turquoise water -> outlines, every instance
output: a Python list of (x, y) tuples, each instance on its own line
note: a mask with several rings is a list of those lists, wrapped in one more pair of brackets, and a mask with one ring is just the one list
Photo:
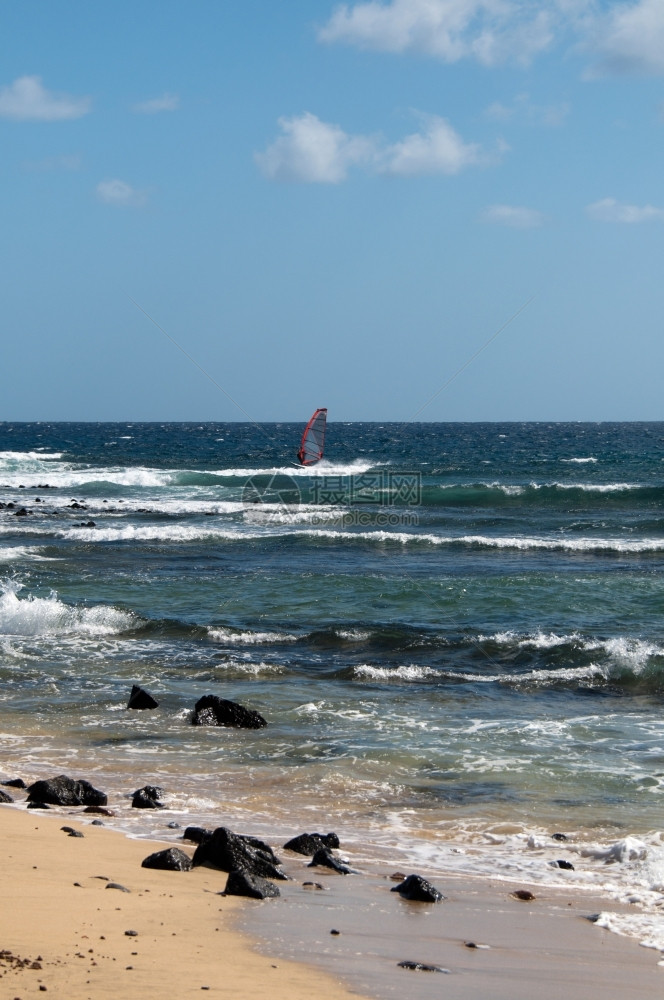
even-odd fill
[[(620, 898), (637, 897), (640, 914), (655, 914), (664, 889), (664, 850), (660, 836), (664, 790), (664, 515), (664, 424), (330, 424), (324, 462), (308, 471), (293, 466), (302, 426), (283, 424), (4, 424), (0, 424), (0, 501), (16, 506), (0, 508), (0, 746), (5, 777), (42, 778), (63, 771), (91, 779), (113, 797), (117, 824), (128, 830), (163, 833), (167, 820), (214, 823), (279, 838), (304, 829), (337, 829), (348, 850), (364, 858), (397, 853), (414, 865), (605, 889)], [(210, 692), (260, 710), (270, 724), (262, 731), (207, 730), (189, 725), (193, 703)], [(147, 781), (164, 786), (167, 811), (148, 818), (131, 810), (127, 795)], [(161, 703), (153, 714), (125, 711), (132, 683), (144, 685)], [(560, 856), (574, 861), (573, 873), (551, 866)], [(565, 832), (567, 842), (550, 841), (551, 832)]]

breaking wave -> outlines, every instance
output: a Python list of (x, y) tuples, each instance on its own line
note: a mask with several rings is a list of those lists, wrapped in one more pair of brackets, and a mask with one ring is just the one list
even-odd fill
[(234, 630), (226, 627), (208, 627), (208, 634), (210, 638), (220, 642), (247, 645), (292, 642), (297, 641), (298, 637), (290, 633), (267, 632)]
[(0, 586), (0, 636), (41, 636), (74, 634), (92, 636), (106, 636), (120, 633), (134, 627), (136, 620), (131, 614), (109, 606), (78, 607), (65, 604), (54, 595), (47, 598), (31, 596), (19, 598), (18, 593), (22, 589), (21, 585), (11, 581), (4, 581)]

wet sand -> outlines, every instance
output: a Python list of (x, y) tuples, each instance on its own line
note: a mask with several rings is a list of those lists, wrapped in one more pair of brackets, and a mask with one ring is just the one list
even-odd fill
[[(467, 1000), (490, 996), (494, 1000), (588, 1000), (651, 1000), (664, 987), (664, 968), (656, 966), (660, 954), (594, 926), (586, 917), (600, 909), (620, 909), (602, 900), (574, 892), (534, 890), (538, 898), (524, 903), (509, 896), (515, 887), (500, 881), (436, 878), (436, 886), (448, 897), (440, 904), (408, 903), (392, 892), (389, 865), (358, 875), (341, 876), (322, 868), (307, 868), (307, 859), (288, 855), (284, 867), (294, 881), (279, 884), (283, 898), (261, 902), (222, 897), (227, 875), (204, 867), (185, 873), (141, 869), (141, 861), (160, 846), (153, 842), (132, 840), (63, 809), (47, 813), (4, 806), (0, 807), (2, 902), (0, 914), (0, 996), (22, 1000), (44, 994), (74, 1000), (124, 997), (163, 1000), (212, 994), (296, 1000), (345, 1000), (352, 995)], [(397, 966), (401, 960), (437, 965), (447, 972), (410, 971)], [(83, 837), (68, 837), (62, 825), (82, 831)], [(304, 881), (319, 882), (325, 889), (303, 889)], [(124, 885), (130, 892), (107, 888), (108, 880)], [(193, 855), (194, 846), (184, 843), (184, 851)]]
[[(210, 995), (281, 1000), (346, 1000), (351, 994), (332, 977), (303, 965), (259, 955), (250, 940), (233, 929), (240, 908), (267, 905), (218, 896), (226, 881), (226, 874), (201, 867), (187, 873), (141, 869), (142, 860), (163, 845), (129, 839), (121, 834), (77, 820), (67, 809), (43, 813), (0, 806), (2, 904), (0, 910), (0, 997), (25, 999), (46, 995), (64, 1000), (97, 1000), (101, 998), (169, 1000)], [(82, 838), (69, 836), (60, 829), (64, 824), (84, 833)], [(108, 888), (106, 879), (124, 886), (129, 892)], [(193, 854), (193, 845), (184, 846), (186, 853)]]
[[(389, 867), (380, 873), (340, 876), (320, 868), (301, 870), (298, 881), (282, 887), (283, 900), (277, 909), (240, 917), (240, 925), (260, 934), (271, 953), (304, 960), (313, 955), (322, 968), (342, 975), (353, 988), (383, 1000), (406, 996), (411, 1000), (479, 1000), (490, 996), (491, 1000), (589, 1000), (651, 1000), (664, 989), (664, 968), (657, 965), (661, 953), (596, 926), (588, 917), (604, 909), (623, 913), (627, 908), (573, 888), (568, 892), (531, 887), (535, 900), (525, 902), (511, 897), (518, 886), (503, 881), (437, 876), (431, 880), (446, 898), (439, 904), (412, 903), (389, 891), (396, 884), (389, 879)], [(402, 961), (432, 965), (446, 972), (412, 971), (398, 967)], [(316, 880), (325, 889), (302, 892), (302, 878)], [(292, 864), (285, 865), (290, 875), (295, 875)]]

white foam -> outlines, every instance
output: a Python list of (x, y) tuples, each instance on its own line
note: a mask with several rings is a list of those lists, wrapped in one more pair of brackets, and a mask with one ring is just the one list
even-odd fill
[[(619, 913), (604, 911), (599, 914), (595, 922), (597, 926), (626, 937), (637, 938), (642, 946), (664, 952), (664, 916), (660, 913)], [(657, 963), (664, 966), (664, 960)]]
[[(664, 648), (655, 644), (641, 640), (623, 637), (617, 637), (597, 644), (597, 648), (603, 648), (617, 665), (626, 667), (636, 674), (640, 673), (647, 666), (649, 659), (653, 656), (664, 656)], [(588, 648), (593, 649), (593, 644), (588, 644)]]
[(286, 633), (247, 631), (235, 632), (230, 629), (222, 627), (208, 627), (208, 634), (211, 638), (224, 643), (235, 643), (244, 645), (289, 642), (296, 641), (298, 637), (292, 634)]
[(379, 667), (367, 664), (363, 664), (355, 667), (353, 672), (356, 677), (367, 678), (373, 680), (385, 680), (414, 681), (437, 675), (437, 671), (427, 666), (409, 665), (402, 665), (395, 668), (389, 668)]
[(441, 671), (437, 674), (443, 678), (467, 681), (474, 683), (505, 683), (517, 685), (527, 682), (532, 682), (543, 685), (559, 683), (561, 681), (574, 681), (607, 676), (606, 669), (596, 664), (591, 664), (587, 666), (571, 668), (558, 668), (550, 670), (541, 669), (515, 673), (482, 674), (448, 671)]
[(522, 485), (507, 484), (497, 481), (487, 482), (484, 481), (480, 482), (439, 484), (437, 488), (441, 491), (456, 491), (462, 489), (474, 489), (481, 488), (498, 490), (509, 496), (517, 496), (521, 495), (525, 492), (526, 487)]
[(221, 528), (211, 525), (189, 525), (175, 524), (133, 525), (129, 524), (115, 527), (73, 528), (65, 530), (61, 536), (67, 539), (89, 542), (115, 542), (122, 541), (145, 542), (194, 542), (208, 539), (227, 540), (253, 539), (265, 537), (263, 532), (251, 532), (241, 529)]
[(125, 497), (121, 505), (115, 506), (115, 499), (104, 502), (98, 498), (85, 498), (84, 503), (88, 511), (101, 514), (125, 515), (135, 513), (179, 515), (230, 515), (242, 513), (246, 507), (240, 500), (232, 501), (220, 501), (216, 498), (198, 499), (187, 496), (181, 498), (163, 499), (150, 495), (136, 498)]
[(478, 642), (493, 641), (502, 645), (515, 646), (519, 648), (544, 650), (551, 649), (564, 645), (574, 645), (588, 652), (600, 651), (607, 655), (615, 666), (627, 668), (636, 674), (641, 673), (653, 656), (664, 656), (664, 647), (638, 638), (620, 636), (608, 639), (599, 639), (587, 638), (576, 632), (568, 634), (546, 633), (539, 632), (522, 636), (512, 631), (505, 631), (488, 636), (484, 635), (478, 636)]
[(40, 547), (36, 546), (14, 546), (12, 547), (0, 547), (0, 563), (9, 563), (21, 560), (46, 561), (52, 561), (40, 554)]
[(319, 507), (306, 505), (261, 503), (249, 506), (243, 505), (243, 513), (245, 521), (252, 524), (295, 524), (303, 524), (318, 523), (325, 518), (333, 521), (342, 517), (347, 508), (339, 507)]
[[(643, 488), (643, 484), (622, 482), (612, 483), (570, 483), (554, 482), (549, 484), (546, 484), (547, 488), (554, 488), (562, 490), (579, 490), (585, 492), (609, 493), (614, 492), (633, 491)], [(531, 485), (535, 488), (542, 488), (533, 483)]]
[(318, 703), (310, 702), (297, 707), (295, 710), (295, 714), (308, 715), (315, 715), (319, 713), (326, 703), (322, 701)]
[(336, 463), (325, 459), (312, 466), (291, 465), (264, 467), (239, 467), (214, 470), (208, 474), (220, 477), (248, 478), (270, 476), (286, 476), (291, 477), (346, 476), (360, 475), (375, 467), (375, 464), (369, 461), (357, 459), (349, 463)]
[(559, 635), (554, 633), (548, 633), (538, 632), (521, 637), (513, 631), (506, 631), (487, 636), (480, 634), (478, 638), (478, 642), (492, 641), (504, 645), (515, 645), (520, 648), (549, 649), (581, 640), (581, 636), (577, 633)]
[(581, 552), (608, 551), (620, 553), (636, 553), (664, 551), (664, 539), (630, 540), (619, 538), (599, 538), (556, 536), (556, 538), (536, 536), (497, 536), (475, 535), (447, 536), (430, 534), (380, 530), (355, 532), (325, 529), (313, 530), (301, 533), (332, 539), (358, 539), (376, 542), (392, 542), (404, 545), (416, 543), (442, 546), (461, 545), (482, 548), (511, 549), (524, 551), (531, 550), (569, 551)]
[(574, 457), (565, 459), (561, 459), (561, 462), (568, 463), (580, 464), (597, 463), (598, 459), (595, 457), (592, 456), (588, 457)]
[(249, 661), (239, 661), (235, 660), (224, 663), (218, 668), (226, 672), (235, 672), (257, 677), (266, 674), (278, 674), (282, 673), (284, 669), (281, 665), (262, 661), (257, 663)]
[(63, 457), (63, 453), (59, 452), (50, 452), (38, 450), (24, 452), (16, 451), (0, 451), (0, 461), (16, 462), (29, 461), (37, 462), (58, 460)]
[[(503, 549), (511, 548), (517, 550), (544, 550), (582, 552), (607, 551), (622, 553), (639, 553), (664, 551), (664, 539), (653, 539), (631, 540), (619, 538), (608, 538), (570, 537), (560, 536), (553, 538), (530, 536), (496, 536), (469, 535), (456, 538), (437, 538), (437, 544), (461, 543), (472, 546)], [(421, 536), (428, 540), (430, 536)]]
[(30, 596), (19, 600), (17, 595), (22, 585), (6, 581), (0, 587), (0, 635), (11, 636), (39, 636), (77, 634), (101, 636), (119, 633), (129, 628), (135, 622), (131, 615), (116, 608), (107, 606), (77, 607), (64, 604), (55, 595), (45, 598)]
[(592, 845), (579, 849), (579, 854), (584, 857), (589, 857), (609, 863), (623, 863), (644, 860), (648, 854), (648, 846), (640, 839), (629, 836), (605, 847)]

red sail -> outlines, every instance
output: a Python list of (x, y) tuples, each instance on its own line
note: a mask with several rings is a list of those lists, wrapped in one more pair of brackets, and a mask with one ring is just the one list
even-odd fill
[(313, 465), (323, 457), (327, 414), (327, 408), (318, 408), (309, 421), (305, 429), (297, 456), (301, 465), (306, 466)]

